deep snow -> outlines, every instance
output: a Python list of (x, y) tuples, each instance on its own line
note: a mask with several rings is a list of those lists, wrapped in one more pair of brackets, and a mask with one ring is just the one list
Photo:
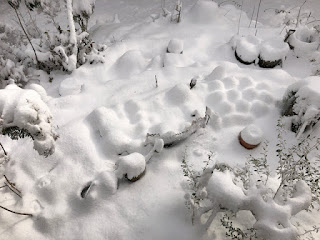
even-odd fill
[[(261, 147), (248, 151), (238, 143), (239, 132), (250, 124), (256, 124), (264, 133), (264, 138), (269, 141), (270, 164), (273, 171), (277, 164), (274, 151), (276, 142), (276, 124), (280, 115), (279, 102), (289, 85), (310, 75), (312, 68), (306, 57), (297, 58), (291, 50), (282, 68), (266, 70), (254, 65), (246, 66), (236, 60), (229, 41), (237, 32), (239, 10), (231, 5), (224, 5), (220, 8), (212, 1), (200, 1), (192, 7), (193, 1), (183, 1), (182, 23), (175, 24), (164, 18), (155, 19), (149, 15), (161, 13), (160, 1), (98, 1), (91, 22), (91, 33), (95, 41), (109, 45), (105, 54), (105, 63), (96, 65), (84, 65), (69, 75), (59, 72), (52, 73), (53, 81), (49, 83), (48, 76), (39, 72), (41, 81), (37, 82), (47, 90), (46, 102), (52, 114), (55, 130), (59, 135), (56, 145), (55, 153), (46, 159), (33, 150), (33, 142), (27, 138), (14, 141), (5, 136), (0, 136), (0, 141), (11, 156), (4, 173), (21, 191), (24, 198), (20, 199), (5, 189), (0, 189), (0, 202), (9, 208), (35, 214), (33, 218), (15, 215), (5, 211), (0, 211), (0, 239), (110, 239), (115, 240), (168, 239), (199, 239), (198, 233), (192, 226), (189, 212), (185, 205), (184, 196), (188, 187), (180, 165), (185, 148), (196, 169), (200, 171), (211, 150), (217, 154), (216, 161), (236, 166), (244, 164), (249, 154), (258, 155), (261, 151)], [(153, 147), (149, 145), (145, 146), (146, 134), (179, 133), (190, 126), (193, 120), (204, 116), (207, 106), (219, 116), (211, 120), (206, 128), (200, 129), (186, 140), (153, 156), (147, 164), (145, 175), (134, 184), (121, 178), (117, 183), (115, 171), (118, 164), (130, 154), (141, 160)], [(258, 36), (262, 41), (278, 37), (282, 27), (268, 17), (270, 13), (266, 12), (259, 20)], [(256, 32), (253, 27), (248, 28), (253, 1), (245, 1), (241, 22), (240, 35)], [(320, 224), (318, 215), (304, 212), (297, 217), (303, 229), (309, 229), (315, 224)], [(209, 231), (212, 239), (225, 239), (224, 231), (219, 222), (214, 222)], [(86, 198), (81, 198), (81, 191), (92, 182), (92, 188)], [(278, 1), (265, 1), (262, 9), (279, 6)], [(319, 1), (307, 1), (306, 9), (318, 8)], [(142, 160), (132, 178), (144, 170)], [(173, 39), (180, 39), (174, 42), (174, 51), (166, 52)], [(198, 79), (195, 87), (190, 89), (190, 81), (194, 78)], [(2, 1), (0, 12), (10, 11)], [(10, 19), (11, 15), (1, 14), (0, 19)], [(173, 2), (169, 2), (166, 7), (172, 11)], [(291, 1), (283, 1), (282, 5), (291, 6)], [(289, 133), (287, 139), (294, 139), (294, 133)], [(114, 19), (114, 14), (118, 14), (120, 22)]]

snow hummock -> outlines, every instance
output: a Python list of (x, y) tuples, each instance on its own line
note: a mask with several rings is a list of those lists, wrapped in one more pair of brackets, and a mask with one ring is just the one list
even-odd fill
[(16, 84), (10, 84), (4, 89), (0, 90), (0, 128), (1, 132), (7, 128), (14, 127), (27, 130), (29, 134), (33, 137), (34, 143), (34, 149), (38, 151), (39, 154), (47, 156), (53, 154), (55, 150), (55, 143), (56, 135), (53, 130), (52, 125), (52, 116), (50, 111), (37, 92), (33, 90), (19, 88)]
[(274, 61), (282, 59), (284, 60), (289, 50), (289, 48), (288, 44), (283, 41), (283, 40), (279, 38), (274, 38), (276, 39), (272, 39), (264, 41), (261, 44), (261, 48), (260, 55), (263, 60), (268, 61)]
[(183, 41), (179, 39), (174, 39), (170, 40), (170, 41), (168, 45), (168, 48), (167, 49), (169, 53), (174, 53), (179, 54), (183, 52)]
[(241, 37), (237, 39), (236, 44), (236, 52), (239, 57), (244, 61), (250, 63), (254, 62), (258, 57), (260, 53), (260, 47), (261, 40), (258, 38), (254, 36), (250, 35), (242, 37)]
[(142, 154), (135, 152), (133, 153), (128, 155), (119, 157), (119, 159), (116, 164), (117, 168), (116, 172), (116, 176), (120, 179), (124, 176), (126, 175), (126, 177), (130, 180), (142, 174), (145, 170), (146, 166), (146, 162), (145, 158)]
[(263, 132), (260, 128), (255, 125), (252, 124), (248, 126), (241, 131), (241, 138), (247, 143), (251, 145), (256, 145), (262, 142), (263, 138)]

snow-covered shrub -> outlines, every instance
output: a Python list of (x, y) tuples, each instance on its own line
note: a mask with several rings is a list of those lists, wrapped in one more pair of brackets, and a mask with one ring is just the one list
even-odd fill
[(28, 80), (26, 76), (29, 69), (23, 65), (28, 65), (24, 52), (19, 49), (21, 44), (23, 43), (22, 33), (19, 31), (3, 23), (0, 23), (0, 88), (4, 88), (8, 84), (8, 80), (12, 79), (20, 86), (24, 86)]
[(291, 121), (291, 130), (297, 133), (297, 137), (300, 137), (306, 130), (310, 130), (320, 119), (320, 77), (315, 76), (313, 77), (309, 77), (303, 80), (301, 80), (293, 84), (288, 87), (282, 101), (282, 115), (288, 117)]
[(32, 90), (22, 89), (14, 84), (10, 84), (4, 89), (0, 90), (0, 131), (2, 134), (6, 133), (10, 136), (16, 137), (31, 136), (34, 143), (34, 149), (41, 155), (47, 156), (52, 154), (55, 149), (55, 141), (57, 137), (52, 128), (52, 116), (47, 106), (36, 91)]
[(0, 87), (1, 89), (5, 87), (9, 82), (10, 79), (20, 86), (24, 86), (28, 81), (28, 80), (25, 74), (26, 74), (26, 70), (24, 66), (23, 65), (19, 65), (19, 63), (15, 63), (9, 59), (4, 59), (4, 58), (0, 56)]
[(88, 30), (88, 22), (90, 17), (93, 13), (95, 5), (95, 1), (97, 0), (79, 0), (73, 2), (73, 15), (74, 21), (78, 23), (81, 28), (82, 32), (84, 32)]
[(307, 27), (308, 26), (301, 26), (296, 29), (294, 33), (289, 36), (288, 40), (287, 40), (289, 44), (291, 49), (293, 49), (295, 53), (298, 57), (307, 56), (309, 55), (318, 49), (320, 44), (319, 32), (316, 29)]
[[(23, 44), (21, 44), (16, 47), (24, 50), (27, 59), (24, 63), (37, 68), (50, 72), (54, 70), (62, 70), (71, 72), (71, 71), (87, 62), (91, 64), (104, 62), (104, 58), (100, 55), (100, 51), (104, 51), (104, 47), (97, 46), (90, 38), (88, 33), (83, 30), (84, 29), (76, 31), (74, 26), (71, 1), (66, 2), (71, 6), (68, 7), (66, 16), (69, 22), (68, 27), (69, 29), (64, 30), (56, 19), (57, 15), (61, 10), (61, 1), (37, 0), (26, 0), (25, 4), (30, 11), (36, 10), (48, 17), (56, 29), (49, 32), (42, 32), (36, 37), (26, 35), (29, 41), (26, 50)], [(93, 8), (95, 1), (91, 0), (85, 0), (81, 1), (73, 1), (74, 12), (77, 14), (75, 19), (80, 19), (87, 18), (83, 23), (86, 29), (89, 16), (93, 13)], [(13, 1), (11, 5), (16, 11), (20, 6), (20, 1)], [(20, 26), (24, 32), (28, 31), (28, 27), (20, 23)]]
[[(48, 33), (47, 32), (42, 35), (40, 39), (34, 39), (33, 41), (38, 58), (39, 64), (40, 69), (44, 70), (48, 72), (55, 70), (61, 70), (70, 71), (74, 70), (69, 66), (73, 65), (72, 61), (74, 61), (73, 56), (73, 44), (70, 43), (70, 35), (69, 31), (65, 31), (61, 30), (61, 33), (54, 32)], [(77, 32), (77, 49), (76, 66), (78, 67), (82, 65), (87, 62), (91, 63), (104, 63), (104, 58), (100, 53), (95, 47), (95, 45), (90, 38), (88, 33), (84, 32), (81, 33)], [(30, 58), (34, 58), (33, 50), (30, 48), (26, 51)]]
[[(213, 221), (217, 216), (219, 212), (231, 211), (235, 214), (241, 211), (249, 211), (255, 220), (252, 227), (249, 232), (244, 229), (236, 228), (232, 227), (224, 218), (222, 222), (226, 228), (227, 234), (235, 239), (243, 239), (252, 233), (259, 238), (271, 240), (288, 240), (295, 239), (299, 236), (299, 231), (291, 222), (291, 218), (300, 212), (304, 210), (310, 209), (315, 201), (319, 201), (320, 192), (319, 179), (320, 175), (319, 168), (316, 161), (310, 157), (320, 144), (320, 139), (307, 138), (292, 147), (288, 148), (283, 137), (283, 128), (280, 121), (278, 125), (279, 129), (278, 142), (276, 151), (278, 159), (278, 166), (275, 179), (279, 178), (277, 184), (270, 180), (270, 172), (268, 164), (268, 160), (267, 143), (263, 148), (264, 150), (260, 157), (250, 156), (246, 165), (242, 168), (232, 168), (226, 165), (216, 163), (211, 167), (206, 167), (202, 174), (196, 178), (188, 174), (190, 167), (183, 162), (183, 169), (186, 169), (185, 174), (194, 187), (191, 193), (186, 195), (186, 199), (193, 210), (192, 217), (193, 224), (198, 225), (204, 232), (208, 229)], [(239, 221), (241, 225), (241, 219)]]

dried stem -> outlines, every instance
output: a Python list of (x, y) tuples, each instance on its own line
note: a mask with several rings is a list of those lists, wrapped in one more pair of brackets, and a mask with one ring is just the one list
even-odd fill
[(37, 64), (38, 66), (39, 62), (39, 61), (34, 47), (25, 29), (26, 28), (24, 28), (18, 13), (16, 8), (14, 8), (16, 15), (18, 19), (20, 25), (28, 40), (34, 52)]
[(261, 2), (263, 0), (260, 0), (259, 3), (256, 17), (255, 28), (257, 28), (257, 25), (259, 14)]
[(7, 153), (4, 148), (2, 144), (0, 142), (0, 145), (5, 155), (7, 156)]
[(299, 9), (297, 18), (296, 27), (298, 27), (299, 21), (301, 10), (303, 6), (307, 1), (308, 0), (305, 0), (302, 4)]
[(22, 213), (11, 210), (4, 207), (0, 205), (0, 209), (1, 208), (5, 210), (18, 215), (22, 215), (31, 216), (32, 218), (33, 215), (29, 213)]

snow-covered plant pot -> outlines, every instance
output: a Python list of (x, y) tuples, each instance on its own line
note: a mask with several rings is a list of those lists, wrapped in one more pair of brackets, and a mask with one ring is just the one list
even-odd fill
[(117, 168), (116, 173), (117, 178), (121, 179), (123, 176), (130, 181), (134, 182), (140, 179), (145, 174), (146, 170), (146, 160), (144, 156), (141, 154), (136, 152), (125, 156), (121, 156), (119, 159), (116, 164)]
[(305, 130), (310, 129), (320, 120), (320, 77), (313, 76), (297, 82), (293, 84), (288, 87), (282, 101), (282, 115), (290, 117), (291, 121), (291, 130), (297, 133), (298, 138)]
[(265, 68), (273, 68), (277, 66), (277, 65), (281, 65), (285, 58), (289, 50), (289, 47), (287, 43), (283, 42), (283, 40), (281, 39), (272, 39), (274, 40), (263, 41), (261, 45), (259, 58), (259, 62), (258, 63), (260, 67)]
[(169, 43), (167, 49), (167, 53), (171, 53), (182, 54), (183, 52), (183, 41), (179, 39), (171, 39)]
[(263, 134), (262, 130), (258, 127), (254, 125), (250, 125), (245, 128), (239, 133), (239, 141), (241, 145), (247, 149), (252, 149), (256, 147), (262, 142), (263, 138)]
[(258, 57), (260, 52), (260, 43), (261, 41), (257, 37), (250, 35), (247, 36), (238, 38), (235, 43), (235, 56), (238, 61), (244, 64), (248, 65), (254, 63)]
[(318, 49), (320, 43), (319, 38), (319, 33), (313, 28), (309, 28), (306, 26), (301, 26), (292, 34), (289, 36), (288, 41), (290, 48), (294, 50), (295, 54), (299, 57), (313, 53), (314, 51)]

